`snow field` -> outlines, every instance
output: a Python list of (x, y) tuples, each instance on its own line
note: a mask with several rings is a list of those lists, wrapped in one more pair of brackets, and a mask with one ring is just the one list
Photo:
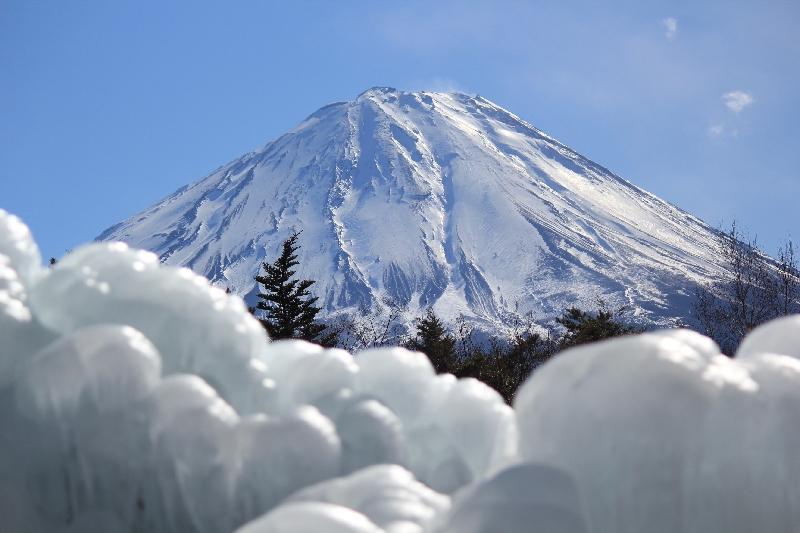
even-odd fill
[(42, 267), (38, 250), (24, 223), (0, 209), (0, 513), (3, 531), (50, 532), (119, 531), (279, 533), (288, 532), (452, 533), (527, 532), (790, 532), (800, 521), (800, 317), (790, 317), (764, 325), (748, 335), (735, 359), (725, 358), (711, 340), (684, 329), (650, 333), (567, 350), (539, 369), (520, 390), (513, 409), (481, 382), (435, 374), (426, 356), (398, 348), (368, 350), (355, 355), (299, 341), (271, 342), (238, 297), (226, 294), (187, 270), (160, 265), (155, 256), (114, 242), (80, 247), (49, 270)]
[(718, 233), (698, 219), (636, 187), (570, 149), (488, 100), (459, 93), (404, 92), (388, 88), (371, 88), (353, 100), (323, 107), (295, 128), (259, 149), (218, 168), (214, 172), (101, 233), (99, 241), (120, 241), (155, 252), (165, 263), (188, 267), (255, 303), (254, 277), (265, 257), (276, 257), (283, 239), (301, 228), (298, 276), (315, 280), (314, 291), (327, 318), (389, 300), (408, 309), (401, 321), (407, 326), (432, 305), (439, 316), (452, 324), (461, 317), (483, 332), (509, 331), (530, 312), (537, 321), (550, 321), (568, 307), (593, 308), (600, 297), (612, 307), (627, 305), (638, 319), (667, 325), (688, 312), (688, 298), (692, 285), (716, 279), (727, 267), (716, 252)]

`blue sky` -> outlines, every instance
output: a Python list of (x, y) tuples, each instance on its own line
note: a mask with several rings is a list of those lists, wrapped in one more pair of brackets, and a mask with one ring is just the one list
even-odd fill
[(481, 94), (634, 183), (716, 225), (736, 218), (771, 251), (787, 235), (800, 240), (800, 191), (800, 2), (687, 1), (683, 2), (384, 2), (370, 1), (202, 2), (0, 1), (0, 207), (20, 215), (31, 226), (46, 256), (59, 255), (224, 163), (277, 136), (326, 103), (351, 99), (368, 87), (384, 84), (403, 89), (454, 90)]

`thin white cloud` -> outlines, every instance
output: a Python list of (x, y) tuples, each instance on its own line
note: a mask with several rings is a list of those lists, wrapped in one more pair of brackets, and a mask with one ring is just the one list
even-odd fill
[(678, 30), (678, 22), (676, 18), (672, 17), (666, 17), (662, 22), (666, 30), (665, 36), (666, 34), (667, 39), (672, 40), (675, 36)]
[(721, 124), (717, 124), (709, 127), (708, 132), (709, 136), (714, 137), (719, 137), (724, 131), (724, 126)]
[(754, 98), (749, 94), (740, 90), (736, 90), (722, 94), (722, 99), (724, 103), (729, 109), (735, 113), (739, 113), (745, 108), (753, 104)]

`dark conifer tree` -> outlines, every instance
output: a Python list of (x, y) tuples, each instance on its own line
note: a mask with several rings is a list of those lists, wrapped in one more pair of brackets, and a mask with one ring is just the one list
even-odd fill
[(443, 323), (429, 307), (425, 316), (417, 320), (416, 327), (416, 336), (407, 343), (407, 348), (426, 353), (437, 373), (453, 372), (455, 363), (455, 338), (448, 333)]
[(616, 319), (612, 310), (601, 309), (594, 313), (588, 313), (576, 307), (571, 307), (560, 317), (555, 320), (567, 330), (560, 342), (561, 348), (566, 348), (636, 332), (633, 328)]
[(283, 242), (281, 254), (275, 262), (262, 264), (263, 274), (256, 276), (255, 280), (264, 290), (259, 290), (257, 308), (262, 313), (258, 318), (272, 339), (297, 338), (312, 341), (318, 340), (326, 327), (315, 320), (320, 308), (315, 305), (318, 298), (310, 294), (309, 289), (316, 281), (294, 279), (296, 271), (292, 269), (299, 264), (297, 257), (299, 231), (295, 232)]

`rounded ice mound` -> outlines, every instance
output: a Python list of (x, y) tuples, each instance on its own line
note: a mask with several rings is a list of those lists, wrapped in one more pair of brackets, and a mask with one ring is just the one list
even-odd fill
[(419, 479), (440, 492), (450, 493), (478, 478), (485, 476), (516, 458), (517, 446), (517, 434), (516, 421), (512, 410), (505, 403), (497, 392), (479, 381), (470, 378), (458, 380), (449, 375), (436, 376), (429, 388), (429, 401), (423, 415), (408, 427), (409, 457), (409, 466)]
[(416, 533), (426, 531), (432, 525), (435, 518), (448, 510), (450, 505), (449, 498), (432, 490), (415, 479), (412, 473), (397, 465), (376, 465), (358, 471), (346, 477), (335, 479), (305, 488), (291, 496), (286, 502), (320, 502), (341, 505), (364, 514), (373, 522), (388, 532)]
[(124, 409), (131, 403), (147, 396), (160, 380), (161, 361), (157, 350), (141, 333), (128, 326), (101, 325), (84, 328), (58, 340), (28, 360), (16, 384), (16, 401), (18, 410), (31, 416), (43, 416), (52, 420), (86, 416), (111, 412)]
[(246, 521), (274, 507), (282, 500), (298, 489), (339, 475), (341, 456), (341, 445), (333, 424), (314, 407), (306, 406), (287, 416), (273, 418), (259, 415), (243, 419), (234, 432), (227, 437), (232, 443), (232, 457), (235, 462), (238, 515)]
[(482, 382), (472, 378), (459, 379), (449, 389), (435, 413), (429, 413), (429, 422), (438, 427), (445, 433), (464, 459), (473, 479), (479, 478), (496, 467), (507, 464), (517, 456), (517, 428), (513, 411), (496, 391)]
[[(120, 517), (129, 517), (136, 490), (135, 480), (142, 469), (144, 441), (140, 438), (145, 426), (132, 415), (155, 388), (159, 380), (160, 361), (157, 351), (140, 333), (127, 326), (102, 325), (81, 329), (55, 342), (25, 361), (13, 388), (12, 411), (8, 413), (15, 429), (0, 441), (0, 477), (16, 479), (27, 504), (37, 510), (37, 524), (25, 529), (31, 531), (50, 531), (79, 517), (101, 508)], [(24, 504), (16, 512), (24, 513)]]
[(280, 506), (273, 511), (237, 529), (234, 533), (384, 533), (382, 529), (377, 526), (362, 514), (343, 506), (325, 503), (309, 502), (293, 503)]
[[(790, 531), (800, 520), (800, 467), (797, 461), (800, 437), (800, 361), (791, 356), (746, 350), (742, 359), (731, 359), (717, 352), (699, 336), (682, 332), (648, 334), (567, 350), (537, 371), (519, 393), (516, 406), (521, 434), (521, 454), (528, 461), (545, 461), (571, 472), (582, 495), (588, 523), (597, 530), (621, 532), (709, 532)], [(794, 335), (794, 321), (785, 319), (763, 326), (765, 332), (774, 331)]]
[(360, 352), (355, 356), (360, 370), (358, 374), (356, 388), (360, 393), (378, 398), (393, 411), (405, 423), (413, 423), (423, 412), (427, 403), (430, 399), (429, 395), (435, 373), (430, 361), (424, 354), (407, 350), (403, 348), (376, 348)]
[(149, 437), (152, 442), (157, 442), (172, 432), (180, 432), (182, 426), (192, 429), (193, 424), (191, 418), (195, 416), (205, 418), (222, 428), (230, 428), (238, 422), (239, 417), (229, 404), (224, 401), (210, 385), (197, 376), (186, 374), (177, 374), (164, 378), (153, 391), (148, 400), (146, 411), (149, 428)]
[(280, 385), (278, 392), (278, 407), (283, 412), (287, 412), (300, 405), (308, 404), (315, 405), (322, 403), (329, 397), (345, 389), (352, 389), (359, 369), (353, 358), (348, 352), (338, 349), (325, 349), (317, 345), (301, 340), (281, 340), (270, 343), (262, 355), (262, 359), (268, 367), (267, 376)]
[(27, 296), (24, 285), (19, 278), (16, 271), (11, 267), (10, 260), (7, 256), (0, 254), (0, 340), (0, 389), (14, 381), (19, 365), (35, 352), (42, 348), (54, 339), (54, 335), (41, 326), (31, 312), (27, 305)]
[(407, 444), (402, 424), (393, 412), (377, 400), (363, 398), (351, 402), (339, 414), (334, 421), (342, 442), (342, 473), (350, 473), (370, 465), (381, 464), (395, 464), (404, 465), (407, 461)]
[(456, 499), (443, 527), (435, 530), (440, 533), (492, 533), (499, 531), (506, 533), (525, 533), (533, 531), (552, 533), (589, 533), (584, 520), (577, 487), (569, 475), (565, 472), (546, 465), (521, 464), (507, 468), (489, 479), (467, 488)]
[(748, 386), (747, 380), (732, 362), (722, 355), (713, 355), (706, 342), (683, 332), (631, 336), (574, 348), (563, 352), (537, 370), (519, 391), (515, 403), (520, 434), (520, 455), (525, 460), (562, 468), (573, 476), (584, 499), (587, 522), (599, 531), (634, 532), (670, 532), (681, 529), (684, 506), (682, 490), (683, 482), (697, 466), (703, 447), (698, 436), (703, 432), (706, 417), (721, 387)]
[(734, 356), (738, 359), (761, 353), (772, 353), (785, 355), (800, 359), (800, 315), (791, 315), (770, 321), (757, 327), (744, 338)]
[(701, 357), (708, 360), (720, 354), (720, 348), (712, 339), (692, 330), (685, 328), (676, 328), (654, 331), (646, 334), (649, 335), (671, 339), (689, 347), (693, 350)]
[[(800, 522), (800, 450), (800, 361), (792, 356), (763, 353), (750, 353), (737, 364), (723, 361), (726, 366), (738, 367), (740, 379), (746, 379), (746, 387), (724, 387), (707, 417), (701, 437), (704, 445), (702, 457), (696, 462), (684, 484), (684, 513), (692, 519), (686, 520), (683, 530), (692, 533), (723, 531), (730, 533), (746, 533), (756, 531), (794, 531)], [(780, 321), (779, 330), (786, 332), (787, 321)]]
[(233, 409), (202, 379), (191, 375), (173, 375), (162, 380), (149, 397), (141, 414), (146, 423), (145, 438), (139, 457), (137, 506), (153, 530), (211, 532), (229, 530), (237, 524), (234, 512), (233, 478), (228, 459), (227, 446), (239, 420)]
[(242, 413), (267, 410), (273, 400), (272, 384), (265, 379), (263, 362), (259, 359), (267, 343), (266, 332), (248, 312), (242, 300), (210, 285), (208, 281), (186, 269), (162, 266), (153, 253), (131, 249), (123, 243), (98, 243), (81, 247), (61, 260), (51, 272), (30, 290), (30, 307), (44, 324), (55, 331), (66, 334), (78, 328), (101, 323), (129, 324), (144, 333), (161, 353), (165, 374), (193, 373), (205, 379)]
[(516, 421), (511, 410), (494, 390), (474, 379), (457, 380), (451, 375), (436, 375), (426, 355), (401, 348), (379, 348), (359, 352), (355, 357), (360, 369), (356, 377), (355, 393), (364, 397), (377, 399), (396, 414), (403, 426), (407, 448), (408, 468), (422, 481), (438, 491), (449, 493), (505, 464), (516, 456)]
[[(0, 296), (4, 302), (16, 301), (20, 303), (19, 307), (23, 307), (21, 304), (27, 300), (27, 294), (25, 288), (16, 271), (12, 268), (11, 261), (6, 255), (0, 254)], [(21, 311), (16, 314), (23, 315), (25, 319), (30, 316), (29, 311), (23, 312)], [(11, 308), (7, 311), (9, 314), (14, 312), (15, 308)]]
[(4, 255), (9, 259), (10, 265), (18, 274), (20, 279), (24, 285), (30, 286), (44, 274), (40, 252), (27, 225), (17, 217), (0, 208), (0, 255)]

